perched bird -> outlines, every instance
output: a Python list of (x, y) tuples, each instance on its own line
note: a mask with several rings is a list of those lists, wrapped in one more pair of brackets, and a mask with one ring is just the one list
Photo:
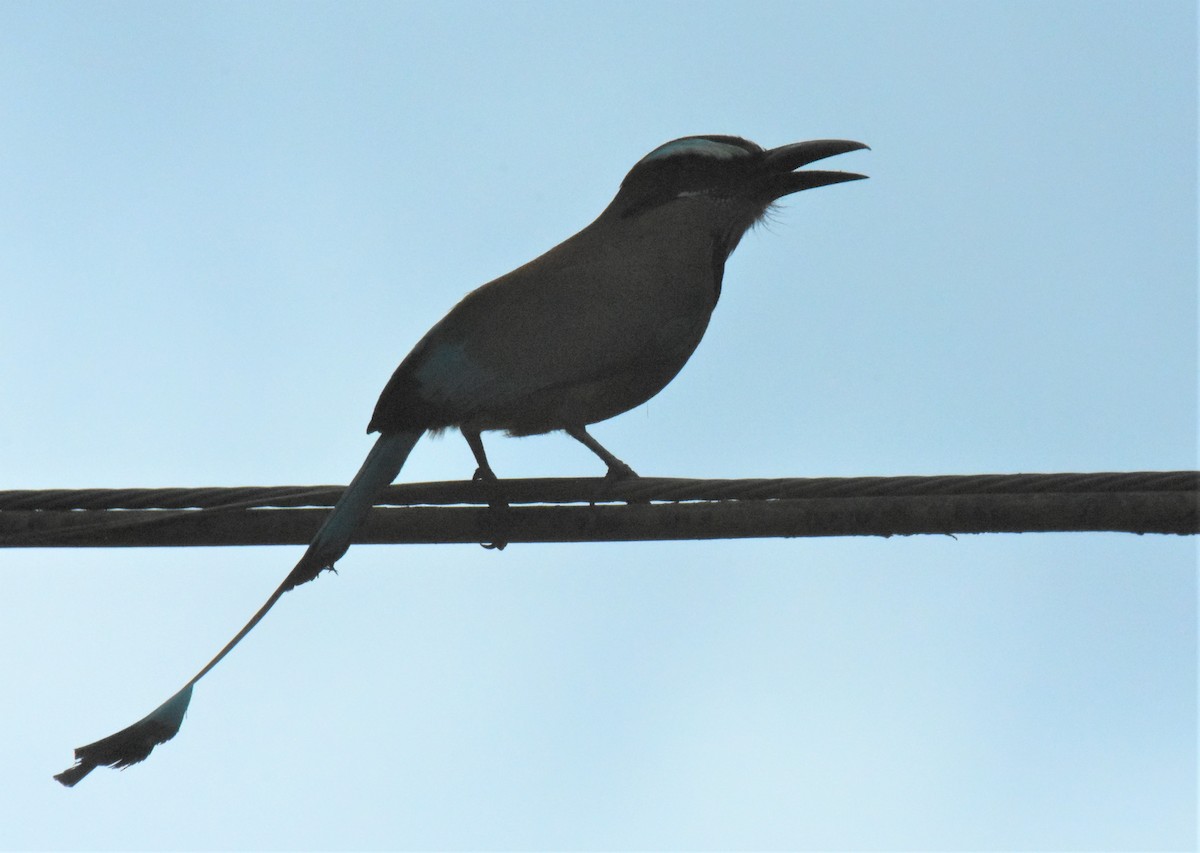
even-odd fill
[(478, 464), (476, 478), (495, 483), (481, 440), (482, 431), (502, 430), (516, 437), (562, 430), (585, 445), (606, 463), (609, 479), (636, 476), (631, 468), (600, 445), (585, 428), (631, 409), (652, 398), (679, 372), (701, 340), (720, 294), (726, 261), (744, 235), (777, 200), (794, 192), (866, 177), (839, 171), (795, 171), (814, 161), (868, 147), (852, 140), (816, 140), (767, 149), (733, 135), (683, 137), (659, 146), (634, 165), (609, 206), (586, 228), (531, 262), (472, 291), (419, 341), (385, 386), (367, 429), (381, 436), (295, 567), (248, 624), (177, 694), (141, 721), (111, 736), (75, 750), (76, 764), (54, 778), (71, 787), (100, 764), (122, 768), (145, 759), (154, 747), (176, 735), (195, 684), (249, 632), (284, 593), (329, 569), (345, 552), (380, 490), (395, 479), (415, 444), (426, 433), (457, 427), (466, 439)]

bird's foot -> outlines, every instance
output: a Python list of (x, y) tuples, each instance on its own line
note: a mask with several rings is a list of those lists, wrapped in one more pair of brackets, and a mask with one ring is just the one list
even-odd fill
[[(608, 463), (608, 470), (600, 482), (600, 487), (597, 500), (611, 500), (613, 491), (622, 484), (641, 478), (628, 464), (614, 458), (614, 460)], [(626, 499), (627, 503), (647, 503), (650, 501), (643, 499)], [(594, 507), (596, 501), (591, 503)]]
[(603, 479), (607, 483), (615, 483), (623, 480), (636, 479), (640, 476), (628, 465), (620, 460), (616, 460), (608, 464), (608, 469)]
[(498, 478), (489, 466), (479, 465), (471, 479), (483, 485), (488, 500), (489, 510), (483, 525), (484, 539), (480, 544), (485, 548), (491, 550), (503, 550), (508, 543), (504, 535), (509, 527), (509, 505)]
[(479, 465), (476, 469), (472, 477), (472, 481), (477, 482), (483, 482), (494, 483), (498, 482), (498, 477), (490, 467), (486, 465)]

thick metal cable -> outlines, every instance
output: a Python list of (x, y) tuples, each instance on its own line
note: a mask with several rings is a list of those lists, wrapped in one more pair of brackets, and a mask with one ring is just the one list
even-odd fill
[[(837, 478), (693, 479), (647, 477), (612, 483), (593, 478), (510, 479), (501, 481), (506, 499), (512, 504), (624, 503), (930, 495), (1148, 492), (1171, 491), (1200, 491), (1200, 471), (1150, 472), (955, 475)], [(333, 506), (344, 486), (313, 486), (10, 490), (0, 492), (0, 511), (19, 510), (241, 509)], [(392, 485), (375, 501), (377, 506), (488, 504), (488, 497), (481, 485), (470, 480)]]
[[(594, 479), (507, 479), (499, 484), (509, 509), (486, 508), (491, 494), (479, 483), (458, 481), (391, 486), (382, 495), (356, 542), (589, 541), (938, 533), (1106, 530), (1187, 534), (1200, 533), (1200, 471), (1163, 472), (725, 480), (645, 478), (616, 482)], [(326, 511), (343, 491), (338, 486), (0, 491), (0, 547), (54, 547), (303, 544), (311, 537)]]

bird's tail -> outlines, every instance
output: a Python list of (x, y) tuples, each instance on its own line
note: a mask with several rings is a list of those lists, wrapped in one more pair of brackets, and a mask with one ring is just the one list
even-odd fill
[(285, 591), (315, 578), (326, 568), (330, 568), (348, 550), (353, 534), (360, 526), (380, 491), (394, 481), (423, 432), (406, 431), (381, 435), (352, 481), (343, 493), (309, 545), (305, 553), (283, 584)]
[(193, 686), (224, 658), (261, 620), (285, 592), (318, 576), (321, 571), (332, 566), (347, 550), (355, 532), (372, 506), (379, 491), (395, 479), (423, 432), (412, 431), (381, 435), (360, 469), (310, 543), (304, 555), (285, 579), (243, 628), (179, 691), (166, 702), (142, 720), (114, 734), (75, 750), (76, 764), (53, 777), (67, 787), (74, 786), (99, 765), (123, 768), (146, 759), (154, 747), (172, 738), (178, 731), (189, 705)]

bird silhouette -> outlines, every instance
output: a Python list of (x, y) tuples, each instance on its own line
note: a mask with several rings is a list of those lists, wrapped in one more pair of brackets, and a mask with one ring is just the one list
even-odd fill
[(176, 735), (191, 698), (193, 687), (257, 624), (283, 594), (332, 567), (345, 552), (380, 491), (395, 479), (422, 435), (457, 427), (468, 442), (478, 464), (475, 477), (496, 487), (496, 477), (487, 461), (480, 433), (499, 430), (518, 437), (563, 430), (604, 460), (609, 480), (636, 476), (631, 468), (599, 444), (585, 428), (647, 402), (675, 377), (701, 341), (720, 294), (726, 261), (744, 235), (778, 199), (798, 191), (865, 178), (855, 173), (798, 169), (813, 162), (868, 147), (852, 140), (815, 140), (766, 149), (738, 136), (702, 135), (672, 140), (653, 150), (633, 166), (611, 202), (593, 223), (540, 257), (470, 292), (414, 346), (383, 389), (367, 429), (380, 435), (367, 458), (291, 572), (240, 632), (174, 696), (142, 720), (112, 735), (75, 750), (76, 764), (54, 777), (72, 787), (99, 765), (123, 768), (145, 759), (155, 747)]

